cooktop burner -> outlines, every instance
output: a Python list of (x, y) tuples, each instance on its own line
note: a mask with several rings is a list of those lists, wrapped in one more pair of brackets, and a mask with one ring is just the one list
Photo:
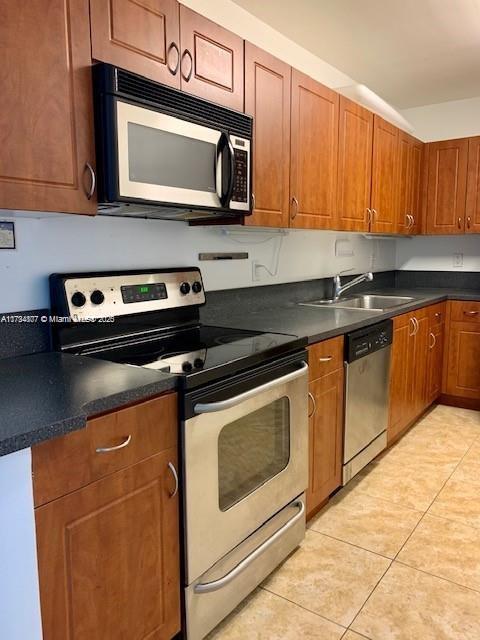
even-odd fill
[(260, 354), (267, 354), (295, 340), (294, 336), (201, 325), (191, 328), (179, 330), (151, 339), (141, 339), (108, 347), (90, 349), (83, 354), (111, 361), (163, 371), (184, 376), (194, 376), (199, 373), (225, 366), (231, 370), (240, 359), (246, 363)]

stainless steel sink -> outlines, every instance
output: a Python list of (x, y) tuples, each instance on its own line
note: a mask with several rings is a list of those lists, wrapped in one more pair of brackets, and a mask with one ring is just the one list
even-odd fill
[(340, 299), (336, 301), (326, 300), (321, 300), (302, 303), (298, 303), (303, 306), (307, 306), (329, 308), (334, 308), (362, 310), (373, 312), (383, 312), (394, 307), (400, 306), (412, 301), (414, 298), (405, 296), (364, 294)]

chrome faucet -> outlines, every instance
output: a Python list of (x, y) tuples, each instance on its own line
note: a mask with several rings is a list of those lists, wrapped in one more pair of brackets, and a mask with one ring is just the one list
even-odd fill
[(341, 278), (340, 274), (335, 275), (333, 279), (334, 290), (333, 293), (333, 301), (337, 301), (340, 296), (346, 291), (351, 288), (365, 281), (373, 281), (373, 272), (367, 272), (367, 273), (360, 275), (342, 286), (341, 283)]

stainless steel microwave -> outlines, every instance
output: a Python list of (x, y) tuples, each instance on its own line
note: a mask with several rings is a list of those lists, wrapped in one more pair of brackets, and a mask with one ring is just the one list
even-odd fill
[(223, 107), (107, 64), (100, 63), (94, 67), (95, 124), (98, 177), (99, 213), (187, 220), (236, 217), (251, 214), (252, 120), (250, 116)]

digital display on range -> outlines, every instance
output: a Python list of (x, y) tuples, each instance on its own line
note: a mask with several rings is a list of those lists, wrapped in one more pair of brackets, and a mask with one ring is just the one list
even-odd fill
[(166, 299), (167, 297), (167, 291), (164, 283), (156, 283), (154, 284), (142, 284), (127, 286), (121, 286), (122, 299), (125, 304), (132, 303)]

